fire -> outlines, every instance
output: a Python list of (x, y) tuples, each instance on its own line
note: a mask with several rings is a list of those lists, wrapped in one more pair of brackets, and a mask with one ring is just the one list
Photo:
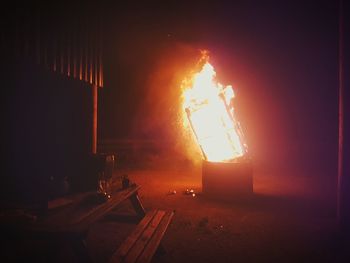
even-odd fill
[(233, 100), (235, 96), (234, 91), (231, 85), (224, 86), (216, 81), (216, 73), (213, 66), (208, 61), (208, 57), (206, 52), (204, 52), (199, 64), (201, 70), (183, 81), (183, 105), (184, 111), (187, 117), (188, 123), (191, 127), (194, 135), (200, 147), (205, 160), (215, 162), (232, 162), (245, 155), (247, 151), (247, 147), (244, 141), (243, 134), (239, 123), (235, 115)]

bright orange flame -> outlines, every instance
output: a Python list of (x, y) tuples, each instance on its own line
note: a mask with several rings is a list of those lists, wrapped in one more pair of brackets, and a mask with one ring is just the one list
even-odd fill
[(204, 52), (201, 62), (202, 66), (200, 72), (194, 74), (191, 78), (184, 80), (183, 85), (184, 95), (183, 107), (186, 113), (190, 125), (200, 147), (204, 158), (209, 161), (220, 162), (234, 161), (236, 159), (245, 155), (247, 148), (244, 142), (242, 133), (239, 122), (236, 119), (234, 112), (233, 104), (234, 92), (232, 86), (229, 85), (225, 87), (221, 84), (215, 81), (216, 72), (213, 67), (208, 61), (208, 56)]

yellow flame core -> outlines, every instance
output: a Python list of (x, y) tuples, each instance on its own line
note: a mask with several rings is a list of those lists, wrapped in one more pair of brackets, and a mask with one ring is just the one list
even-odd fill
[(222, 162), (233, 161), (238, 158), (243, 156), (246, 152), (246, 146), (243, 141), (243, 135), (239, 123), (236, 119), (232, 102), (234, 97), (234, 92), (232, 86), (225, 86), (215, 81), (216, 72), (210, 63), (206, 62), (199, 73), (194, 74), (191, 79), (184, 81), (184, 97), (183, 106), (187, 116), (190, 125), (200, 147), (204, 158), (209, 161), (216, 162)]

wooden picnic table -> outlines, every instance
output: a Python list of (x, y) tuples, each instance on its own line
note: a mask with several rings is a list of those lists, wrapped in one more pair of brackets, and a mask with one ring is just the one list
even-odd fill
[[(117, 208), (126, 200), (130, 200), (138, 218), (142, 219), (145, 215), (145, 211), (139, 199), (138, 195), (139, 185), (132, 185), (123, 189), (118, 189), (111, 193), (111, 197), (105, 200), (99, 197), (95, 191), (80, 193), (65, 198), (66, 204), (58, 207), (49, 209), (46, 214), (29, 224), (16, 227), (15, 232), (25, 235), (29, 235), (32, 237), (43, 238), (52, 244), (48, 252), (48, 256), (55, 260), (55, 255), (60, 249), (59, 244), (69, 242), (75, 253), (81, 262), (90, 262), (91, 260), (85, 244), (85, 240), (90, 226)], [(11, 226), (6, 230), (11, 231)]]
[(145, 215), (144, 209), (138, 197), (138, 191), (141, 187), (137, 185), (134, 185), (127, 188), (114, 191), (109, 199), (103, 200), (103, 197), (99, 198), (97, 193), (95, 191), (82, 193), (71, 198), (72, 202), (66, 206), (55, 209), (58, 211), (49, 211), (48, 215), (38, 220), (32, 229), (36, 231), (61, 232), (82, 232), (86, 230), (94, 223), (116, 208), (126, 200), (130, 200), (138, 216), (141, 218)]

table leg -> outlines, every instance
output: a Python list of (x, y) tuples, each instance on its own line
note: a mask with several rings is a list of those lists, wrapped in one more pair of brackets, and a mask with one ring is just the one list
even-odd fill
[(143, 206), (140, 201), (139, 197), (138, 196), (136, 192), (135, 194), (134, 194), (130, 196), (130, 200), (136, 212), (140, 218), (143, 218), (146, 214), (145, 210)]

